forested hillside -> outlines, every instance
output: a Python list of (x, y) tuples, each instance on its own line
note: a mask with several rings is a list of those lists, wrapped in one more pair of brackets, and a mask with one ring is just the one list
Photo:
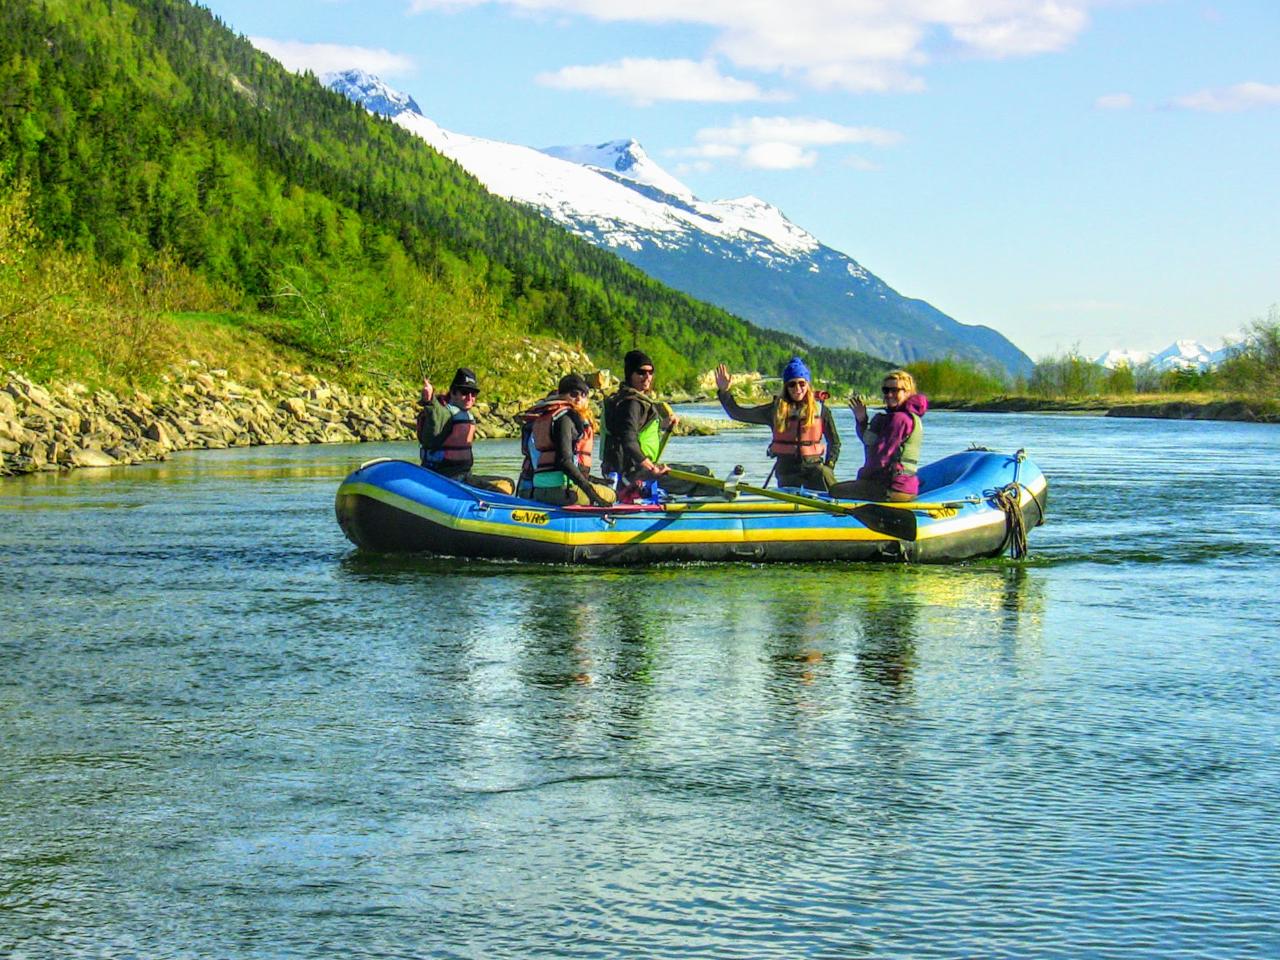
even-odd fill
[(0, 9), (0, 192), (17, 197), (43, 242), (100, 269), (105, 265), (146, 278), (154, 264), (165, 265), (164, 277), (194, 277), (211, 298), (230, 305), (245, 324), (336, 367), (407, 378), (446, 355), (463, 359), (507, 335), (544, 332), (583, 346), (601, 362), (614, 362), (634, 344), (648, 348), (675, 380), (688, 380), (717, 361), (771, 372), (795, 350), (806, 353), (819, 374), (854, 383), (874, 376), (885, 364), (857, 352), (810, 348), (792, 336), (766, 331), (663, 287), (615, 257), (574, 238), (535, 214), (490, 195), (467, 173), (391, 123), (372, 116), (308, 76), (294, 76), (227, 29), (205, 9), (177, 0), (8, 0)]

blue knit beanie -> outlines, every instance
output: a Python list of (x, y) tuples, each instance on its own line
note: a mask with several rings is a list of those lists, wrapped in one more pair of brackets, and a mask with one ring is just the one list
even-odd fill
[(811, 382), (811, 374), (809, 369), (801, 358), (797, 357), (792, 357), (784, 367), (782, 373), (782, 380), (784, 385), (789, 382), (794, 380), (801, 379)]

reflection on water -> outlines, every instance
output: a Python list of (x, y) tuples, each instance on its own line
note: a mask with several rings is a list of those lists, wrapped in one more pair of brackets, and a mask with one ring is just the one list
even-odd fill
[[(22, 478), (0, 490), (0, 917), (0, 955), (19, 957), (510, 957), (545, 956), (1224, 957), (1280, 955), (1277, 679), (1280, 653), (1269, 596), (1280, 556), (1280, 532), (1259, 520), (1257, 505), (1280, 497), (1277, 435), (1243, 425), (1148, 424), (1083, 418), (931, 416), (926, 456), (966, 446), (1028, 447), (1054, 484), (1049, 524), (1032, 532), (1032, 558), (934, 569), (871, 565), (692, 565), (613, 570), (357, 555), (341, 537), (331, 511), (337, 481), (365, 458), (412, 455), (411, 446), (276, 448), (185, 455), (156, 466)], [(680, 456), (715, 466), (759, 465), (764, 436), (747, 430), (681, 447)], [(1185, 450), (1255, 450), (1250, 488), (1217, 483), (1222, 466)], [(485, 444), (485, 472), (512, 472), (515, 445)]]

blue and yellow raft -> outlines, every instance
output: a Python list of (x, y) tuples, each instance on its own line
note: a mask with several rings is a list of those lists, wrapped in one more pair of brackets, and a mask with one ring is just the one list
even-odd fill
[(946, 563), (1024, 550), (1026, 530), (1043, 522), (1047, 499), (1047, 479), (1022, 450), (1012, 455), (971, 449), (920, 468), (921, 494), (916, 502), (878, 505), (875, 510), (906, 510), (914, 517), (913, 538), (889, 535), (882, 524), (858, 519), (859, 501), (839, 501), (804, 494), (815, 503), (786, 503), (747, 493), (731, 498), (680, 498), (657, 504), (557, 508), (525, 499), (477, 490), (405, 461), (384, 459), (368, 462), (348, 476), (338, 490), (335, 508), (343, 532), (358, 548), (376, 552), (420, 552), (449, 556), (546, 562), (624, 565), (684, 561), (885, 561)]

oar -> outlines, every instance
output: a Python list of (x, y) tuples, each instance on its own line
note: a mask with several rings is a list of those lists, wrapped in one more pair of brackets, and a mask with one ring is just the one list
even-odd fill
[(698, 484), (714, 486), (727, 491), (739, 491), (762, 496), (783, 502), (803, 505), (838, 516), (851, 516), (863, 523), (868, 529), (902, 540), (913, 541), (917, 539), (917, 521), (914, 512), (872, 503), (865, 503), (852, 506), (833, 501), (758, 487), (670, 468), (668, 475)]
[[(663, 431), (657, 453), (654, 459), (655, 463), (660, 462), (667, 443), (674, 429), (673, 423)], [(673, 414), (672, 409), (669, 404), (664, 402), (659, 404), (664, 418), (670, 420)]]

